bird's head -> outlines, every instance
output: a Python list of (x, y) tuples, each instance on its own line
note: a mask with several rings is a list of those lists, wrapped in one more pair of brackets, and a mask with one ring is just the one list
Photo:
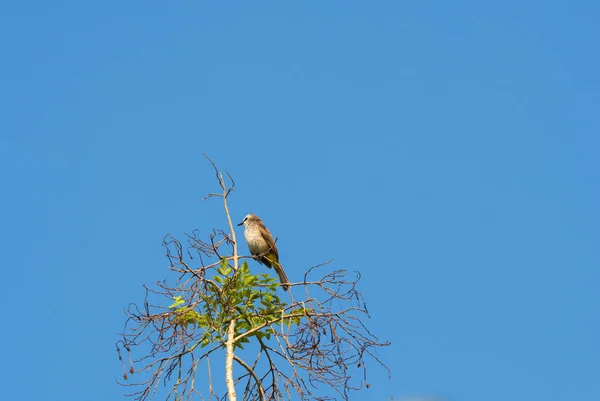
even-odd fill
[(249, 214), (247, 215), (246, 215), (242, 222), (237, 225), (240, 226), (246, 226), (251, 223), (253, 222), (257, 222), (261, 221), (259, 217), (253, 214)]

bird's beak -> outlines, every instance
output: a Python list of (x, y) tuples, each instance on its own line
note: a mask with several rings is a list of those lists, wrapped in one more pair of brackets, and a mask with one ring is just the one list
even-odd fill
[(237, 226), (242, 226), (243, 224), (243, 220), (241, 223), (237, 224)]

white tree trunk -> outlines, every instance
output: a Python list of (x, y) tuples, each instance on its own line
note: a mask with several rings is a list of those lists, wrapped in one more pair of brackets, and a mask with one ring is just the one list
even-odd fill
[(234, 343), (235, 329), (235, 319), (232, 319), (230, 323), (228, 331), (228, 335), (226, 345), (226, 364), (225, 368), (226, 372), (226, 382), (228, 393), (229, 401), (236, 401), (236, 394), (234, 385), (233, 374)]

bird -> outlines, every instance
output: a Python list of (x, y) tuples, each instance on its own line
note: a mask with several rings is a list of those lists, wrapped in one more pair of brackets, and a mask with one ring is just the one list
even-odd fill
[(275, 241), (273, 237), (260, 218), (253, 214), (248, 214), (238, 226), (245, 226), (244, 236), (249, 250), (253, 257), (260, 263), (265, 265), (269, 268), (273, 267), (278, 275), (282, 287), (286, 292), (290, 286), (289, 280), (283, 268), (279, 262), (279, 256)]

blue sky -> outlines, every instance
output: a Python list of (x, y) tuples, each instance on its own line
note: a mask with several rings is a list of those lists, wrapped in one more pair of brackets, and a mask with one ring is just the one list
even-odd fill
[(392, 380), (374, 368), (370, 376), (372, 388), (354, 395), (352, 400), (379, 400), (416, 395), (432, 395), (454, 401), (600, 400), (600, 319), (598, 314), (600, 273), (599, 55), (597, 45), (600, 5), (593, 1), (508, 1), (492, 4), (470, 1), (438, 2), (360, 1), (152, 2), (6, 2), (0, 5), (0, 110), (0, 171), (4, 191), (0, 216), (4, 261), (3, 377), (5, 399), (58, 401), (124, 399), (114, 380), (122, 374), (113, 346), (124, 323), (123, 306), (143, 298), (142, 287), (168, 275), (160, 241), (166, 235), (226, 226), (219, 203), (200, 200), (215, 188), (213, 172), (200, 154), (204, 152), (235, 177), (238, 186), (229, 206), (236, 221), (250, 211), (261, 216), (276, 237), (289, 278), (299, 280), (309, 266), (333, 258), (333, 267), (361, 271), (372, 331), (393, 344), (381, 354), (392, 371)]

